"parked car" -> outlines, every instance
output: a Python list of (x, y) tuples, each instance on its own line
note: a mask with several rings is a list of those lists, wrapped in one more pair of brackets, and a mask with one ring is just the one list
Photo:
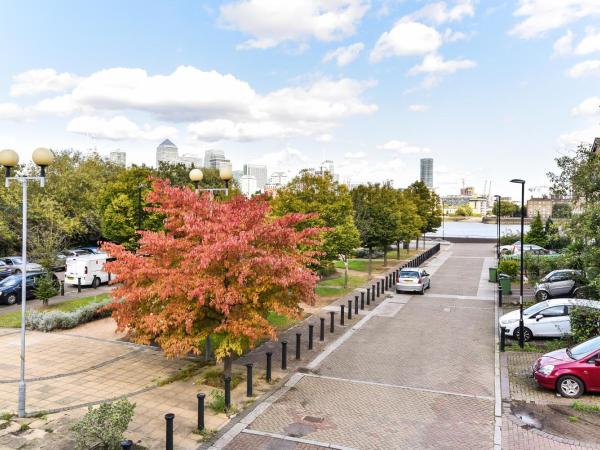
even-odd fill
[(100, 247), (96, 246), (80, 246), (82, 247), (78, 247), (73, 251), (86, 251), (90, 254), (98, 254), (105, 253), (101, 251)]
[[(21, 257), (15, 256), (10, 257), (6, 257), (0, 258), (0, 261), (11, 268), (13, 271), (13, 273), (21, 273), (23, 261)], [(36, 263), (28, 262), (26, 268), (26, 270), (31, 272), (43, 270), (42, 266)]]
[[(561, 337), (571, 334), (570, 313), (574, 307), (587, 307), (596, 309), (600, 309), (600, 302), (593, 300), (563, 298), (563, 299), (548, 300), (536, 304), (528, 308), (523, 311), (524, 323), (524, 340), (528, 341), (534, 337)], [(500, 317), (499, 322), (500, 326), (506, 328), (506, 334), (517, 339), (519, 338), (519, 319), (520, 315), (519, 310), (514, 310)]]
[(504, 245), (500, 246), (500, 254), (503, 255), (508, 255), (513, 253), (514, 247), (515, 246), (520, 246), (520, 241), (516, 241), (515, 243), (507, 245)]
[(2, 261), (0, 261), (0, 280), (14, 274), (14, 270), (13, 268)]
[(554, 390), (564, 397), (571, 398), (578, 398), (585, 392), (600, 392), (600, 335), (573, 347), (558, 350), (548, 353), (537, 359), (532, 368), (534, 378), (541, 387)]
[(580, 287), (586, 284), (584, 271), (568, 269), (559, 269), (548, 273), (535, 287), (535, 296), (538, 301), (544, 301), (552, 297), (567, 296), (576, 296)]
[[(8, 277), (0, 281), (0, 303), (11, 305), (21, 301), (22, 295), (22, 275), (16, 274)], [(43, 272), (37, 272), (35, 273), (27, 274), (26, 283), (26, 299), (36, 298), (34, 291), (38, 279), (47, 275)], [(56, 275), (51, 274), (58, 288), (59, 282)]]
[(404, 268), (400, 270), (398, 281), (395, 287), (397, 293), (406, 292), (417, 292), (423, 295), (426, 289), (431, 288), (431, 283), (430, 276), (425, 269), (419, 268)]
[(79, 256), (88, 255), (94, 254), (94, 252), (88, 249), (80, 248), (76, 249), (72, 249), (64, 250), (58, 253), (56, 257), (55, 262), (53, 269), (56, 271), (62, 271), (66, 270), (66, 262), (68, 258), (79, 257)]
[(76, 285), (80, 282), (82, 286), (91, 286), (96, 288), (102, 283), (109, 282), (109, 277), (108, 273), (104, 271), (104, 264), (112, 259), (105, 253), (85, 255), (74, 258), (69, 258), (67, 261), (66, 271), (64, 280), (65, 284)]

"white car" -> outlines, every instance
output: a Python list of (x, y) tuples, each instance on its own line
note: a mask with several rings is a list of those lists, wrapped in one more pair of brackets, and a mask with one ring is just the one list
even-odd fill
[(426, 289), (431, 287), (430, 275), (423, 268), (407, 268), (409, 267), (401, 269), (398, 280), (395, 287), (396, 293), (407, 292), (417, 292), (423, 295)]
[[(586, 307), (600, 309), (600, 301), (580, 299), (564, 299), (559, 299), (549, 300), (538, 303), (528, 308), (523, 311), (524, 325), (524, 340), (528, 341), (534, 337), (562, 337), (571, 334), (571, 328), (569, 315), (573, 307)], [(519, 339), (519, 319), (520, 315), (519, 310), (514, 310), (500, 317), (499, 322), (500, 327), (506, 327), (506, 335), (511, 336), (515, 339)]]

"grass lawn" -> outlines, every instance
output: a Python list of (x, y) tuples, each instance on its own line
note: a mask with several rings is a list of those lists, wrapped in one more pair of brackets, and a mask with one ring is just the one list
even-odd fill
[[(80, 298), (71, 300), (58, 304), (51, 304), (47, 307), (38, 309), (40, 311), (58, 311), (69, 312), (77, 309), (90, 303), (101, 301), (108, 298), (108, 294), (102, 294), (100, 295)], [(21, 324), (21, 310), (15, 311), (0, 316), (0, 328), (18, 328)]]
[[(368, 273), (368, 259), (351, 259), (349, 262), (349, 270), (350, 270)], [(373, 259), (373, 272), (382, 271), (383, 269), (383, 260)], [(336, 261), (335, 267), (339, 269), (343, 269), (345, 267), (341, 261)]]
[(288, 328), (298, 322), (296, 319), (286, 317), (275, 312), (271, 311), (268, 315), (267, 319), (269, 324), (273, 326), (279, 330), (283, 330)]
[(344, 281), (344, 273), (340, 273), (334, 278), (330, 278), (319, 282), (316, 291), (317, 295), (321, 297), (343, 296), (350, 292), (354, 289), (362, 286), (367, 280), (367, 275), (349, 275), (348, 284), (348, 288), (344, 289), (343, 287)]

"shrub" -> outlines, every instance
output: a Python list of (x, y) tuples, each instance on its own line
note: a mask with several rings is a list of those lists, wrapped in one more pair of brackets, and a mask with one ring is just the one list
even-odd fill
[(594, 308), (582, 307), (575, 307), (571, 312), (570, 317), (572, 336), (575, 342), (582, 342), (600, 334), (600, 310)]
[(59, 283), (51, 277), (53, 276), (46, 274), (45, 276), (38, 278), (34, 289), (34, 293), (37, 298), (42, 300), (43, 305), (47, 305), (50, 298), (58, 294), (59, 290), (57, 284)]
[(110, 316), (111, 311), (107, 309), (102, 309), (102, 307), (112, 302), (109, 298), (99, 302), (90, 303), (76, 310), (68, 312), (60, 311), (48, 311), (48, 312), (32, 310), (27, 313), (26, 320), (27, 327), (32, 330), (38, 330), (47, 332), (56, 329), (68, 329), (73, 328), (81, 324), (89, 322), (101, 318)]
[(511, 276), (511, 278), (516, 278), (519, 273), (520, 268), (519, 267), (520, 262), (515, 260), (501, 260), (498, 265), (498, 273), (502, 273)]
[(217, 413), (221, 413), (225, 411), (225, 400), (224, 391), (215, 389), (210, 392), (210, 401), (207, 403), (210, 409)]
[(500, 245), (510, 245), (520, 240), (520, 234), (505, 234), (500, 237)]
[(124, 438), (124, 433), (132, 419), (134, 414), (135, 405), (125, 398), (118, 401), (102, 403), (96, 408), (89, 407), (87, 412), (82, 419), (71, 428), (75, 435), (76, 445), (76, 449), (81, 450), (92, 448), (99, 448), (103, 450), (116, 450), (120, 448), (120, 443)]

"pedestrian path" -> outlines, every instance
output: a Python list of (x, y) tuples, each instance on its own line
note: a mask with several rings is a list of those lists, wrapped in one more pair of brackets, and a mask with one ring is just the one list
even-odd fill
[(481, 282), (494, 249), (488, 244), (455, 244), (425, 265), (432, 276), (432, 289), (424, 296), (390, 295), (348, 329), (300, 372), (293, 375), (281, 390), (232, 427), (226, 435), (214, 444), (213, 448), (298, 449), (334, 448), (377, 449), (494, 449), (496, 392), (495, 394), (494, 311), (493, 293)]

